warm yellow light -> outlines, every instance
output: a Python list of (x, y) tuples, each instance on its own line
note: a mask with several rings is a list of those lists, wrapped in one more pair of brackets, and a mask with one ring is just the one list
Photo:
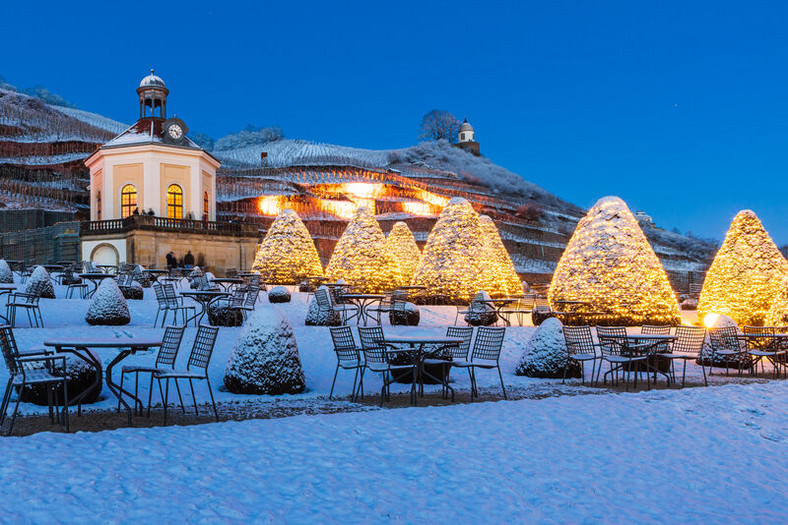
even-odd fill
[(399, 269), (401, 280), (397, 285), (410, 285), (414, 275), (419, 265), (421, 257), (421, 253), (417, 245), (414, 237), (406, 223), (400, 221), (394, 224), (392, 229), (387, 236), (385, 248), (386, 252), (392, 256)]
[(259, 247), (251, 270), (257, 272), (262, 276), (262, 282), (276, 284), (293, 284), (301, 282), (305, 277), (323, 276), (323, 269), (315, 245), (307, 229), (294, 210), (290, 209), (284, 209), (271, 226)]
[(346, 192), (356, 197), (368, 199), (379, 196), (383, 190), (383, 184), (357, 183), (346, 183), (341, 186)]
[(281, 212), (285, 202), (285, 197), (280, 195), (272, 195), (270, 196), (263, 196), (258, 199), (258, 209), (261, 214), (273, 216), (277, 215)]
[(433, 210), (432, 206), (426, 203), (420, 202), (403, 202), (402, 205), (403, 211), (411, 215), (425, 217), (432, 216), (436, 214)]
[(318, 202), (320, 209), (338, 217), (346, 219), (352, 219), (358, 207), (356, 203), (351, 201), (339, 200), (320, 199)]
[[(753, 211), (744, 209), (735, 216), (723, 242), (716, 255), (713, 262), (706, 275), (698, 304), (698, 314), (700, 319), (706, 314), (712, 312), (728, 316), (739, 325), (762, 325), (781, 289), (784, 279), (788, 278), (788, 264)], [(770, 318), (775, 319), (781, 317), (776, 311)]]
[(421, 189), (417, 191), (417, 197), (430, 204), (438, 207), (443, 208), (448, 205), (449, 199), (443, 196), (432, 193), (426, 190), (421, 190)]
[[(679, 324), (680, 314), (676, 298), (662, 266), (634, 216), (623, 201), (616, 197), (606, 197), (599, 200), (579, 223), (558, 264), (549, 289), (548, 300), (556, 310), (564, 310), (563, 301), (578, 301), (586, 303), (587, 310), (599, 313), (599, 322), (624, 325), (659, 324)], [(578, 318), (578, 322), (588, 323), (588, 319)]]
[(708, 328), (714, 327), (718, 319), (719, 319), (720, 315), (715, 313), (708, 313), (703, 319), (703, 324)]

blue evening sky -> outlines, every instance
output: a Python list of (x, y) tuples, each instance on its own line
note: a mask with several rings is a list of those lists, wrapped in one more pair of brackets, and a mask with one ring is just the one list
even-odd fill
[(3, 41), (0, 74), (20, 88), (41, 84), (81, 107), (128, 123), (136, 120), (136, 83), (153, 66), (171, 88), (170, 107), (195, 130), (219, 137), (248, 125), (280, 125), (288, 137), (369, 148), (404, 147), (415, 143), (422, 115), (436, 107), (472, 121), (485, 156), (566, 199), (587, 208), (603, 195), (620, 195), (633, 208), (648, 211), (661, 226), (721, 239), (733, 215), (741, 208), (753, 208), (779, 244), (788, 243), (785, 196), (788, 189), (788, 34), (785, 2), (708, 2), (576, 1), (553, 0), (534, 2), (231, 2), (11, 2), (3, 6)]

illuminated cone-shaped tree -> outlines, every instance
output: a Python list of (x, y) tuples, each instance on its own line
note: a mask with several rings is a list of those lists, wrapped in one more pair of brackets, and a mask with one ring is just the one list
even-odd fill
[(781, 287), (782, 282), (788, 275), (788, 264), (764, 228), (754, 212), (744, 209), (735, 216), (723, 242), (706, 276), (699, 300), (698, 315), (701, 320), (710, 313), (727, 315), (740, 325), (762, 325), (768, 312)]
[(778, 291), (766, 316), (764, 323), (765, 326), (788, 326), (788, 279), (783, 281), (783, 282)]
[(400, 271), (400, 285), (409, 285), (412, 280), (420, 261), (421, 253), (417, 245), (414, 236), (405, 222), (396, 222), (387, 237), (385, 250), (392, 256)]
[(491, 296), (505, 293), (498, 266), (483, 235), (478, 214), (474, 211), (470, 203), (462, 198), (455, 197), (449, 201), (429, 235), (423, 252), (421, 261), (413, 280), (413, 284), (426, 286), (430, 295), (443, 295), (451, 301), (468, 301), (480, 290), (486, 290)]
[(363, 292), (377, 293), (391, 289), (400, 282), (399, 270), (394, 259), (385, 249), (386, 238), (377, 221), (368, 208), (360, 206), (336, 246), (326, 269), (326, 276), (332, 280), (343, 279), (347, 284)]
[[(579, 223), (558, 264), (551, 283), (548, 299), (557, 310), (565, 309), (557, 301), (585, 301), (590, 311), (604, 313), (604, 323), (619, 325), (662, 324), (674, 324), (681, 320), (676, 298), (661, 264), (630, 210), (619, 197), (604, 197), (597, 202)], [(579, 319), (579, 322), (587, 323), (588, 319)]]
[(499, 277), (503, 283), (507, 294), (519, 294), (523, 292), (522, 288), (522, 284), (509, 255), (504, 245), (498, 230), (493, 220), (489, 216), (483, 215), (480, 218), (480, 223), (484, 237), (488, 244), (488, 249), (492, 254), (493, 259), (497, 264), (500, 270)]
[(263, 282), (277, 284), (290, 284), (300, 282), (307, 276), (323, 276), (323, 271), (315, 245), (307, 229), (294, 210), (290, 209), (284, 209), (273, 223), (259, 247), (251, 270), (260, 273)]

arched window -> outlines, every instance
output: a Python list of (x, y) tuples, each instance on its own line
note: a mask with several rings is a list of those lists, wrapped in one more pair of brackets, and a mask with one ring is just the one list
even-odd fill
[(101, 191), (97, 191), (96, 196), (96, 206), (97, 212), (96, 216), (98, 221), (102, 221), (101, 216), (102, 212), (101, 207), (102, 202), (101, 201)]
[(137, 209), (137, 190), (135, 186), (127, 183), (121, 190), (121, 218), (125, 218), (133, 214), (134, 210)]
[(203, 216), (204, 220), (208, 220), (210, 216), (209, 213), (209, 201), (208, 192), (204, 192), (203, 201)]
[(167, 218), (183, 219), (183, 192), (180, 186), (173, 184), (167, 188)]

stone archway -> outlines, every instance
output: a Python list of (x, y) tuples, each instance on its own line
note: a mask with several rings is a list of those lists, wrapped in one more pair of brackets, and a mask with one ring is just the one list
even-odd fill
[(119, 254), (115, 246), (107, 243), (103, 243), (98, 245), (92, 250), (90, 258), (91, 261), (99, 265), (106, 265), (117, 266), (119, 263)]

